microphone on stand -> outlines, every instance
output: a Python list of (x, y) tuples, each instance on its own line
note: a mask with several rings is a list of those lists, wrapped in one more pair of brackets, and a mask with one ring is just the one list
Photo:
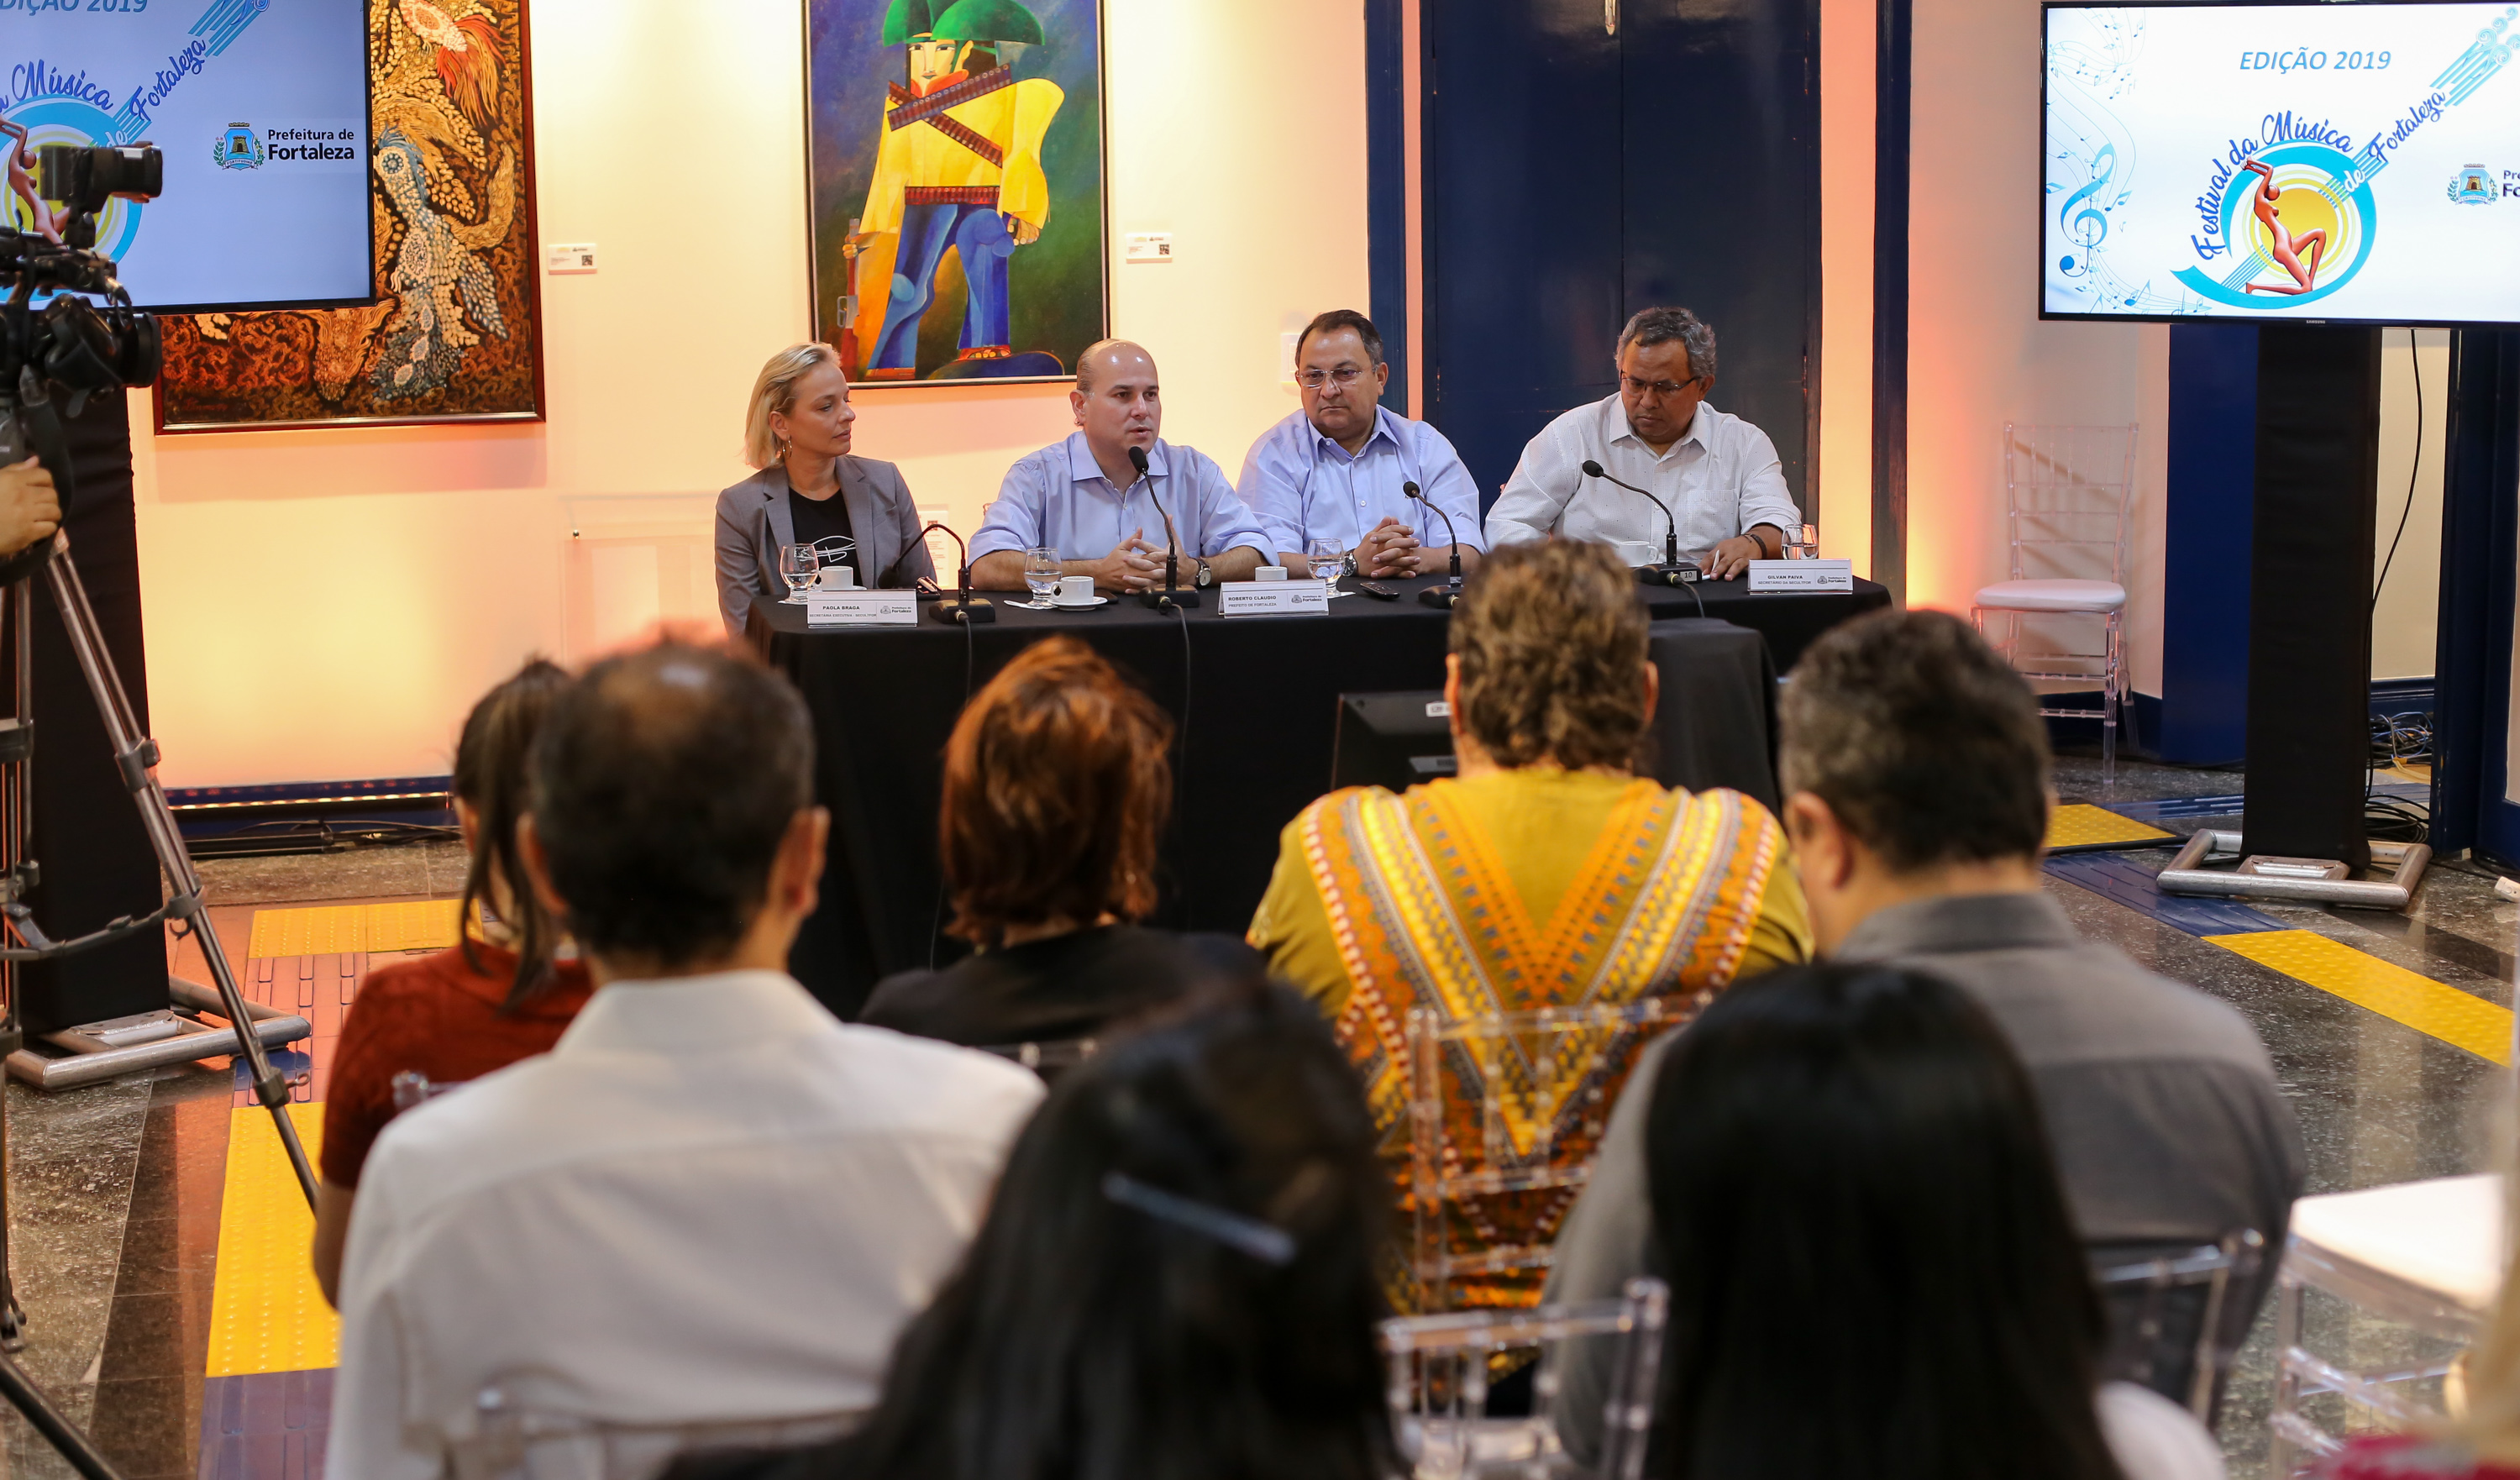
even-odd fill
[(930, 531), (942, 531), (954, 539), (958, 547), (958, 582), (955, 598), (938, 600), (930, 614), (939, 621), (964, 624), (994, 622), (996, 613), (990, 601), (972, 596), (968, 549), (961, 536), (944, 523), (930, 521), (919, 531), (917, 538), (922, 540)]
[[(1164, 588), (1160, 593), (1149, 591), (1142, 594), (1143, 604), (1159, 610), (1176, 610), (1199, 606), (1200, 599), (1197, 591), (1184, 592), (1177, 590), (1178, 541), (1173, 519), (1150, 483), (1149, 494), (1164, 521), (1167, 534), (1166, 579)], [(1129, 461), (1142, 479), (1148, 476), (1148, 459), (1144, 449), (1132, 445), (1128, 450)]]
[(1667, 516), (1666, 559), (1662, 564), (1640, 567), (1637, 573), (1641, 583), (1658, 585), (1695, 584), (1700, 577), (1697, 566), (1681, 561), (1677, 548), (1676, 521), (1669, 507), (1648, 491), (1608, 474), (1598, 461), (1588, 459), (1580, 467), (1584, 473), (1643, 496)]
[(1447, 584), (1444, 588), (1428, 588), (1419, 593), (1419, 602), (1432, 607), (1449, 608), (1457, 605), (1461, 598), (1462, 583), (1462, 561), (1458, 537), (1448, 514), (1425, 498), (1418, 483), (1404, 480), (1402, 491), (1406, 497), (1419, 503), (1444, 520), (1450, 546), (1450, 572)]

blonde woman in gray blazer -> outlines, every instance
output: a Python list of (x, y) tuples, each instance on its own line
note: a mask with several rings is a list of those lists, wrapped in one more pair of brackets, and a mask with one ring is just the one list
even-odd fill
[(851, 455), (853, 413), (844, 373), (832, 348), (822, 343), (802, 343), (781, 350), (764, 366), (753, 390), (746, 422), (746, 460), (760, 471), (721, 492), (716, 509), (715, 564), (720, 610), (730, 636), (741, 638), (755, 595), (787, 595), (779, 570), (780, 547), (799, 542), (791, 498), (819, 503), (836, 497), (856, 545), (850, 563), (861, 586), (910, 586), (922, 577), (934, 580), (933, 562), (919, 535), (922, 520), (896, 466)]

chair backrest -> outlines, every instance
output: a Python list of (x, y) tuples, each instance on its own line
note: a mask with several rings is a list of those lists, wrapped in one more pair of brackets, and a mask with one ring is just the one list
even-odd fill
[(2102, 1377), (2143, 1385), (2186, 1407), (2211, 1427), (2228, 1370), (2255, 1316), (2254, 1303), (2245, 1297), (2258, 1288), (2257, 1276), (2265, 1256), (2264, 1238), (2257, 1231), (2241, 1228), (2213, 1244), (2139, 1250), (2121, 1248), (2094, 1251), (2092, 1276), (2109, 1322), (2108, 1345), (2102, 1364)]
[[(1596, 1302), (1397, 1318), (1383, 1323), (1380, 1335), (1389, 1365), (1388, 1398), (1396, 1433), (1418, 1477), (1490, 1474), (1559, 1475), (1566, 1472), (1554, 1413), (1557, 1363), (1565, 1342), (1585, 1337), (1609, 1343), (1599, 1460), (1590, 1473), (1601, 1480), (1634, 1480), (1642, 1473), (1668, 1308), (1668, 1288), (1658, 1279), (1630, 1280), (1619, 1298)], [(1486, 1413), (1491, 1364), (1502, 1355), (1538, 1348), (1530, 1413), (1492, 1419)]]
[(454, 1480), (653, 1480), (683, 1456), (713, 1452), (785, 1450), (825, 1443), (845, 1433), (864, 1416), (860, 1413), (830, 1413), (783, 1419), (666, 1424), (616, 1422), (524, 1405), (504, 1384), (492, 1383), (477, 1398), (474, 1433), (448, 1446), (449, 1468)]
[(1099, 1042), (1091, 1037), (984, 1046), (981, 1051), (1010, 1059), (1035, 1072), (1047, 1082), (1086, 1061), (1098, 1052)]
[(2102, 579), (2123, 584), (2126, 570), (2127, 510), (2133, 482), (2137, 426), (2041, 426), (2006, 424), (2003, 429), (2009, 578), (2052, 578)]
[(1651, 1038), (1688, 1022), (1712, 998), (1711, 992), (1602, 1006), (1555, 1008), (1453, 1019), (1430, 1006), (1412, 1009), (1408, 1020), (1412, 1268), (1423, 1313), (1449, 1308), (1457, 1278), (1543, 1271), (1552, 1263), (1556, 1230), (1589, 1176), (1602, 1131), (1639, 1052)]

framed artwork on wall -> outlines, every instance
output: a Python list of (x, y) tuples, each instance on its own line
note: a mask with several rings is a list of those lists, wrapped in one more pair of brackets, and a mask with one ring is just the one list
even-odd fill
[(1068, 379), (1083, 349), (1106, 334), (1107, 308), (1100, 0), (807, 0), (807, 161), (815, 336), (836, 347), (852, 384)]
[(170, 316), (162, 321), (166, 366), (155, 393), (159, 432), (542, 420), (543, 402), (526, 0), (368, 0), (369, 61), (372, 76), (371, 204), (375, 219), (377, 300), (371, 307)]

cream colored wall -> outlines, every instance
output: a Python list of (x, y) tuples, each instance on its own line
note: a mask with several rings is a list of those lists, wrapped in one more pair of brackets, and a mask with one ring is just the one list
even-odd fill
[[(533, 650), (573, 657), (669, 616), (712, 609), (704, 549), (713, 491), (747, 472), (738, 457), (744, 394), (766, 354), (807, 333), (800, 0), (712, 0), (703, 25), (687, 0), (538, 0), (532, 9), (539, 222), (544, 241), (596, 241), (599, 274), (542, 279), (549, 421), (539, 426), (150, 436), (136, 408), (135, 463), (153, 714), (171, 786), (444, 774), (454, 729), (471, 700)], [(1147, 342), (1164, 369), (1168, 434), (1237, 468), (1246, 443), (1295, 403), (1278, 377), (1279, 336), (1320, 309), (1367, 301), (1362, 11), (1350, 0), (1283, 0), (1262, 5), (1106, 0), (1112, 331)], [(1063, 386), (861, 391), (858, 448), (900, 464), (916, 495), (968, 533), (1009, 461), (1071, 429)], [(1171, 230), (1179, 259), (1162, 267), (1120, 264), (1121, 234)], [(705, 127), (672, 104), (675, 97), (707, 99)]]
[[(2409, 363), (2408, 331), (2393, 329), (2382, 334), (2382, 427), (2376, 491), (2375, 582), (2385, 561), (2389, 570), (2374, 608), (2371, 676), (2375, 679), (2427, 678), (2434, 675), (2451, 334), (2441, 330), (2413, 330), (2414, 353)], [(2420, 371), (2421, 457), (2416, 463), (2418, 367)], [(2404, 515), (2404, 533), (2392, 562), (2388, 551)]]
[(1875, 7), (1870, 0), (1821, 0), (1822, 297), (1820, 483), (1819, 516), (1823, 556), (1852, 559), (1857, 574), (1868, 573), (1871, 561), (1871, 330), (1874, 210)]

